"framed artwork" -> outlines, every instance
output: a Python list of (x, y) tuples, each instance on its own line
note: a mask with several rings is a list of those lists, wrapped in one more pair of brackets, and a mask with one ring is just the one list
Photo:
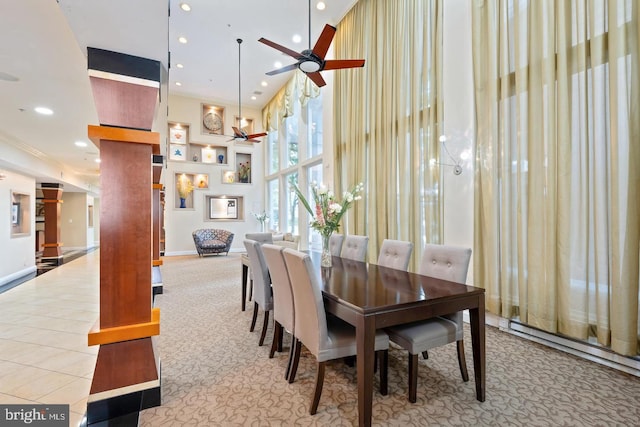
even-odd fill
[(20, 215), (20, 204), (15, 202), (13, 202), (11, 208), (11, 214), (12, 224), (15, 225), (19, 225)]
[(194, 188), (199, 189), (208, 189), (209, 187), (209, 178), (208, 174), (196, 174), (194, 178)]
[(217, 106), (206, 104), (202, 104), (202, 134), (219, 135), (224, 135), (224, 107)]
[(222, 173), (222, 182), (225, 183), (234, 183), (236, 180), (236, 175), (235, 171), (231, 170), (227, 170)]
[(216, 154), (217, 154), (216, 149), (215, 149), (207, 147), (201, 149), (201, 161), (204, 163), (216, 163), (217, 159)]
[(170, 148), (169, 159), (172, 160), (176, 160), (185, 161), (186, 159), (186, 155), (187, 147), (186, 145), (176, 144), (170, 144)]
[(216, 197), (210, 197), (210, 208), (209, 219), (238, 219), (238, 198)]
[(253, 134), (254, 132), (254, 120), (251, 118), (246, 118), (246, 117), (241, 119), (239, 116), (235, 116), (234, 122), (234, 126), (237, 127), (242, 130), (248, 134)]
[(172, 144), (186, 144), (187, 142), (187, 129), (186, 129), (182, 127), (170, 127), (169, 131), (170, 135), (169, 142)]

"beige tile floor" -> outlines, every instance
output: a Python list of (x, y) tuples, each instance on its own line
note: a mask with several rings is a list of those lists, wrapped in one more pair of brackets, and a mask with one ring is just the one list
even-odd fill
[(0, 294), (0, 403), (9, 404), (34, 403), (70, 405), (70, 426), (78, 426), (84, 416), (97, 355), (98, 347), (88, 347), (86, 334), (99, 316), (99, 251), (94, 251), (50, 271)]

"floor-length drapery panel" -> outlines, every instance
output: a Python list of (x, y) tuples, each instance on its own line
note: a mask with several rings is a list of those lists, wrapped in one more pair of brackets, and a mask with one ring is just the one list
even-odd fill
[(508, 318), (516, 317), (531, 326), (585, 340), (591, 338), (623, 355), (638, 355), (639, 332), (639, 263), (640, 113), (638, 47), (640, 42), (638, 1), (590, 0), (552, 1), (498, 0), (473, 2), (473, 49), (477, 123), (474, 259), (476, 284), (487, 287), (487, 308), (492, 312)]
[(364, 203), (357, 204), (346, 216), (348, 233), (369, 235), (369, 254), (377, 254), (383, 239), (388, 238), (413, 241), (417, 250), (412, 263), (414, 269), (417, 265), (424, 242), (441, 242), (441, 199), (439, 193), (439, 167), (429, 160), (438, 158), (438, 129), (440, 81), (441, 11), (438, 1), (399, 0), (395, 1), (378, 1), (360, 0), (341, 22), (335, 40), (336, 58), (364, 58), (367, 64), (361, 69), (335, 71), (334, 81), (334, 120), (335, 188), (344, 190), (354, 183), (362, 181), (365, 185)]

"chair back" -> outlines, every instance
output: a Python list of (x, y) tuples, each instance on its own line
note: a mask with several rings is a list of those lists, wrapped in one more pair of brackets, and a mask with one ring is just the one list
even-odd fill
[(264, 243), (273, 244), (273, 237), (272, 233), (264, 232), (261, 232), (257, 233), (247, 233), (245, 236), (246, 239), (253, 240), (258, 242), (262, 244)]
[(466, 283), (467, 274), (472, 250), (469, 248), (432, 244), (427, 244), (425, 248), (419, 268), (419, 274), (459, 283)]
[(273, 306), (273, 303), (271, 295), (271, 282), (267, 265), (259, 242), (247, 239), (243, 242), (247, 252), (253, 279), (254, 293), (253, 295), (254, 299), (263, 310), (271, 310)]
[(369, 238), (368, 236), (350, 235), (346, 235), (343, 244), (341, 252), (340, 257), (364, 262), (365, 261), (367, 249)]
[(263, 244), (261, 248), (268, 268), (272, 283), (274, 320), (281, 324), (286, 330), (294, 334), (295, 320), (294, 303), (290, 280), (283, 254), (284, 247), (278, 245), (268, 244)]
[(283, 252), (292, 287), (294, 302), (295, 322), (295, 335), (307, 348), (313, 354), (317, 357), (328, 341), (327, 320), (319, 280), (315, 272), (311, 259), (308, 254), (286, 248)]
[[(431, 244), (427, 244), (425, 248), (419, 268), (419, 274), (459, 283), (466, 283), (466, 281), (472, 250), (468, 248), (444, 245)], [(450, 315), (442, 316), (454, 321), (461, 327), (463, 316), (461, 311)]]
[(384, 239), (380, 251), (377, 264), (381, 266), (406, 271), (408, 267), (412, 252), (413, 247), (413, 243), (405, 241), (386, 239)]
[(344, 238), (344, 235), (337, 233), (333, 233), (330, 237), (329, 245), (329, 249), (332, 256), (336, 256), (339, 257), (341, 252)]

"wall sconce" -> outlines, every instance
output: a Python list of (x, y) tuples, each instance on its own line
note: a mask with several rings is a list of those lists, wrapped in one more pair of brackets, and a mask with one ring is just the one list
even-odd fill
[(453, 168), (453, 172), (455, 175), (459, 175), (462, 173), (463, 169), (459, 162), (451, 155), (446, 146), (447, 139), (445, 135), (440, 135), (439, 140), (442, 144), (444, 150), (453, 163), (454, 164), (436, 162), (435, 159), (431, 159), (430, 164), (434, 165), (437, 164), (443, 166), (449, 166)]

